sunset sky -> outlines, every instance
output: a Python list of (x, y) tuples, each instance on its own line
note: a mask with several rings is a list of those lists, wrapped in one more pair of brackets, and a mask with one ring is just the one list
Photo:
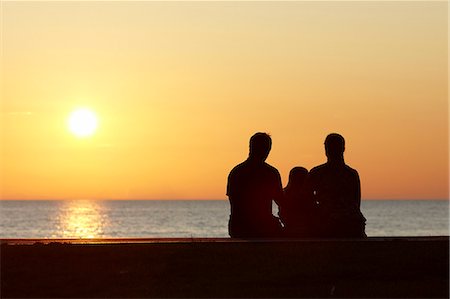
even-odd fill
[[(247, 157), (249, 136), (258, 131), (271, 133), (274, 145), (267, 162), (279, 169), (285, 186), (289, 170), (295, 166), (313, 167), (325, 161), (323, 142), (328, 133), (339, 132), (347, 139), (346, 162), (360, 172), (363, 199), (448, 199), (449, 186), (448, 129), (448, 2), (357, 2), (125, 2), (38, 2), (4, 1), (2, 5), (1, 109), (0, 114), (1, 136), (1, 199), (226, 199), (225, 190), (228, 172)], [(80, 106), (91, 110), (97, 117), (97, 129), (91, 136), (79, 137), (68, 126), (70, 114)]]

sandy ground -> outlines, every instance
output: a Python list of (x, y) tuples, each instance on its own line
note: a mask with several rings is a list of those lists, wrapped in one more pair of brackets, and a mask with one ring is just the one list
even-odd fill
[(149, 298), (175, 297), (179, 298), (192, 297), (215, 298), (219, 297), (260, 298), (304, 297), (327, 298), (331, 297), (344, 298), (449, 298), (449, 237), (432, 237), (428, 238), (369, 238), (365, 240), (292, 240), (288, 241), (266, 240), (255, 241), (223, 239), (159, 239), (49, 240), (1, 240), (1, 298), (43, 298), (47, 297), (62, 298), (128, 298), (132, 297)]

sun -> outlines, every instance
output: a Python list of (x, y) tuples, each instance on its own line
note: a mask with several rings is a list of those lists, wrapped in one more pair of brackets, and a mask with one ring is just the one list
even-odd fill
[(80, 108), (73, 111), (70, 115), (68, 121), (68, 126), (71, 132), (78, 137), (87, 137), (93, 135), (98, 127), (98, 123), (96, 114), (91, 110), (87, 108)]

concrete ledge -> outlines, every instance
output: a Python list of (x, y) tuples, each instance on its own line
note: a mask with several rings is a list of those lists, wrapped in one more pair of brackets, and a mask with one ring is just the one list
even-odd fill
[(178, 238), (166, 239), (103, 239), (91, 240), (49, 239), (1, 239), (1, 298), (101, 298), (200, 297), (204, 298), (235, 297), (259, 298), (306, 297), (325, 298), (329, 297), (380, 298), (449, 298), (449, 237), (390, 237), (358, 240), (250, 240)]

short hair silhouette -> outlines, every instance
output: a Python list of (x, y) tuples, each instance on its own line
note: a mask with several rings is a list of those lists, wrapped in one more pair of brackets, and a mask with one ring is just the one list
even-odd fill
[(340, 134), (332, 133), (325, 138), (325, 150), (327, 158), (327, 162), (313, 168), (309, 173), (307, 181), (307, 194), (317, 205), (319, 220), (317, 228), (318, 236), (323, 237), (342, 237), (355, 238), (366, 237), (365, 230), (366, 219), (363, 215), (360, 209), (361, 201), (361, 185), (359, 175), (357, 171), (346, 164), (344, 160), (345, 142), (344, 138)]
[(272, 141), (270, 135), (259, 132), (250, 137), (249, 148), (249, 155), (247, 159), (233, 168), (228, 176), (227, 189), (227, 194), (230, 204), (229, 233), (231, 237), (246, 238), (275, 237), (281, 236), (282, 226), (278, 218), (272, 214), (272, 206), (273, 202), (279, 205), (283, 198), (283, 194), (281, 177), (277, 169), (265, 162), (271, 149)]
[(345, 139), (339, 134), (335, 133), (331, 133), (326, 137), (325, 142), (325, 146), (326, 156), (329, 158), (337, 158), (342, 156), (345, 150)]
[(249, 147), (249, 151), (250, 149), (249, 155), (251, 158), (255, 158), (263, 161), (267, 158), (270, 151), (271, 150), (272, 142), (270, 135), (266, 133), (259, 132), (255, 134), (250, 138)]

